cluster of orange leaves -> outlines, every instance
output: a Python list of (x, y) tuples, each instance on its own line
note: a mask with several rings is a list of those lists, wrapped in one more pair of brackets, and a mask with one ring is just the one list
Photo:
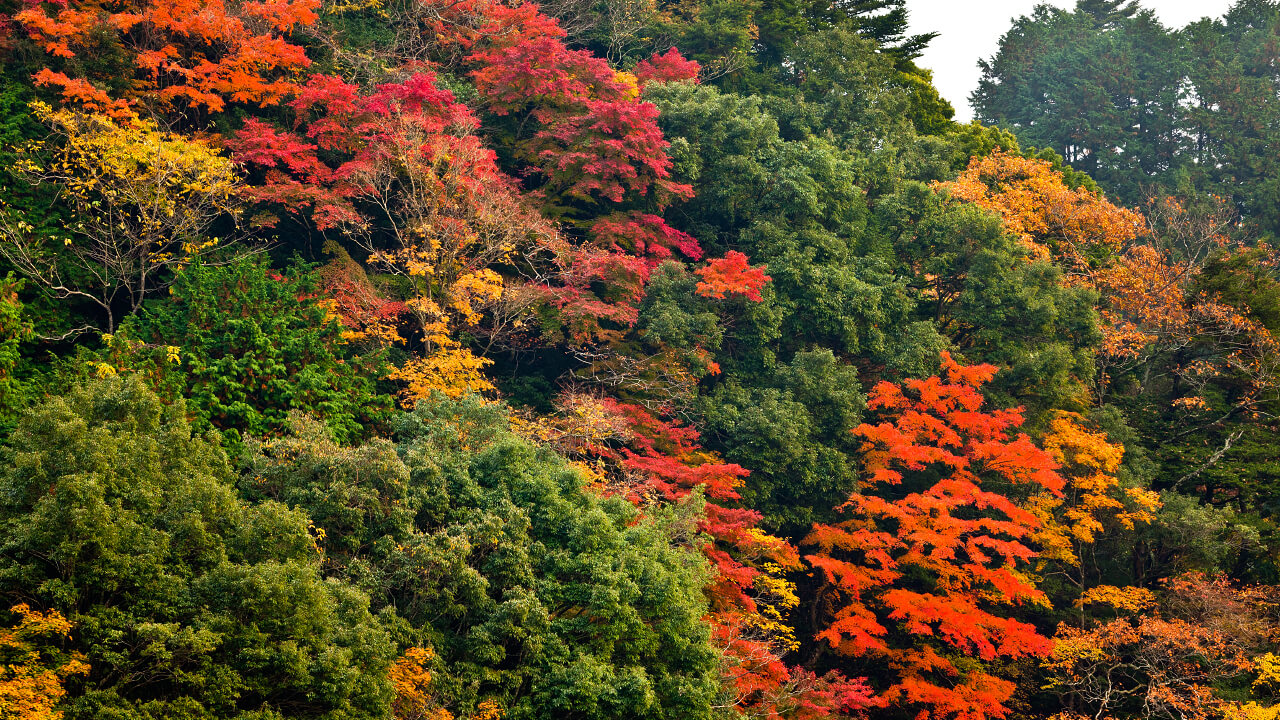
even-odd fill
[(16, 626), (0, 628), (0, 720), (59, 720), (63, 713), (56, 707), (66, 692), (62, 683), (68, 677), (87, 674), (90, 668), (79, 655), (64, 657), (54, 651), (55, 644), (69, 636), (72, 624), (56, 611), (44, 613), (33, 610), (24, 603), (9, 609), (18, 619)]
[(893, 384), (882, 382), (871, 391), (868, 408), (881, 414), (880, 423), (859, 425), (853, 432), (861, 438), (869, 479), (841, 508), (848, 519), (836, 525), (816, 525), (804, 544), (814, 549), (805, 558), (827, 581), (820, 599), (829, 610), (829, 622), (817, 637), (840, 654), (885, 661), (893, 678), (879, 693), (880, 702), (918, 711), (920, 717), (974, 720), (1005, 715), (1014, 684), (988, 673), (983, 662), (1046, 655), (1051, 643), (1031, 625), (1008, 617), (1000, 608), (1048, 602), (1025, 571), (1036, 553), (1032, 545), (1042, 526), (1041, 519), (1003, 494), (1008, 485), (1059, 496), (1064, 485), (1052, 457), (1023, 434), (1012, 433), (1024, 420), (1019, 409), (984, 411), (980, 387), (995, 375), (993, 365), (962, 366), (943, 353), (944, 376)]
[(240, 3), (221, 0), (139, 0), (122, 3), (72, 4), (64, 0), (30, 4), (12, 18), (52, 59), (68, 60), (101, 52), (104, 38), (116, 38), (129, 57), (129, 93), (124, 97), (112, 97), (105, 89), (85, 78), (47, 67), (36, 73), (35, 82), (59, 89), (64, 98), (88, 110), (105, 113), (119, 119), (132, 117), (140, 97), (159, 101), (158, 110), (194, 108), (221, 113), (229, 102), (273, 105), (295, 89), (292, 75), (310, 64), (302, 47), (289, 41), (292, 30), (315, 23), (321, 0), (248, 0)]
[[(1092, 596), (1091, 601), (1109, 604), (1119, 616), (1082, 628), (1063, 623), (1056, 634), (1053, 655), (1042, 663), (1051, 678), (1047, 688), (1069, 699), (1071, 707), (1097, 718), (1129, 717), (1138, 712), (1145, 717), (1172, 720), (1210, 720), (1214, 718), (1272, 717), (1256, 700), (1244, 701), (1223, 698), (1214, 687), (1237, 677), (1265, 676), (1267, 665), (1280, 638), (1277, 628), (1275, 587), (1236, 587), (1224, 578), (1192, 573), (1166, 581), (1161, 602), (1157, 603), (1153, 592), (1137, 588), (1109, 588)], [(1267, 691), (1256, 681), (1255, 691)]]
[(1146, 231), (1146, 223), (1139, 213), (1114, 206), (1098, 193), (1082, 188), (1071, 189), (1064, 182), (1062, 176), (1046, 161), (998, 152), (982, 157), (975, 157), (955, 181), (937, 184), (955, 199), (971, 202), (998, 215), (1010, 232), (1017, 236), (1035, 259), (1055, 260), (1071, 274), (1085, 275), (1100, 262), (1120, 251)]
[(1105, 523), (1111, 521), (1126, 530), (1133, 530), (1136, 524), (1151, 522), (1161, 503), (1158, 493), (1141, 488), (1123, 488), (1117, 475), (1124, 453), (1123, 446), (1109, 441), (1105, 433), (1087, 430), (1079, 416), (1071, 413), (1060, 413), (1051, 421), (1041, 444), (1058, 465), (1065, 482), (1062, 496), (1044, 493), (1033, 498), (1029, 506), (1041, 519), (1043, 528), (1037, 537), (1041, 561), (1052, 561), (1071, 566), (1079, 565), (1079, 546), (1092, 544), (1106, 528)]
[[(388, 672), (395, 694), (392, 704), (392, 717), (396, 720), (454, 720), (454, 715), (440, 705), (431, 690), (432, 676), (428, 666), (436, 656), (430, 648), (410, 647), (394, 662)], [(474, 712), (468, 716), (468, 720), (501, 720), (506, 715), (500, 705), (490, 700), (479, 703)]]

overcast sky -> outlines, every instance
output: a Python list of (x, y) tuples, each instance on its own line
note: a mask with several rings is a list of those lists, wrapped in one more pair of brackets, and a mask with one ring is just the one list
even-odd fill
[[(912, 33), (941, 32), (917, 63), (934, 71), (934, 83), (941, 93), (956, 108), (956, 120), (967, 121), (973, 117), (968, 103), (968, 96), (976, 87), (981, 74), (976, 64), (980, 58), (990, 58), (997, 50), (999, 39), (1011, 26), (1013, 18), (1030, 13), (1040, 0), (907, 0)], [(1206, 16), (1219, 16), (1233, 4), (1231, 0), (1143, 0), (1142, 6), (1154, 10), (1166, 26), (1179, 27)], [(1066, 8), (1074, 7), (1074, 0), (1054, 0), (1051, 4)]]

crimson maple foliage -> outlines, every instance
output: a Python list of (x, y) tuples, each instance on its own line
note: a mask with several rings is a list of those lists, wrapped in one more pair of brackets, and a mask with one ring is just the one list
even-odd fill
[(878, 661), (893, 679), (881, 685), (878, 700), (919, 713), (917, 717), (969, 720), (1005, 716), (1014, 684), (987, 672), (984, 662), (1046, 655), (1051, 643), (1031, 625), (1007, 616), (1019, 604), (1045, 602), (1045, 597), (1021, 570), (1036, 553), (1029, 543), (1041, 522), (1004, 493), (1035, 489), (1060, 494), (1063, 484), (1051, 457), (1023, 434), (1012, 434), (1024, 421), (1020, 409), (984, 411), (980, 387), (995, 375), (991, 365), (962, 366), (945, 353), (941, 356), (944, 376), (875, 386), (867, 407), (880, 413), (880, 423), (859, 425), (853, 432), (864, 440), (865, 484), (841, 508), (848, 519), (836, 525), (816, 525), (803, 544), (814, 549), (805, 559), (825, 580), (820, 599), (831, 611), (818, 639), (840, 654)]
[(642, 87), (649, 82), (672, 82), (691, 81), (697, 84), (701, 66), (697, 61), (686, 59), (675, 47), (671, 47), (665, 54), (654, 54), (651, 58), (641, 61), (636, 65), (634, 73), (638, 79)]
[[(437, 88), (432, 72), (419, 72), (397, 83), (379, 84), (372, 93), (365, 94), (355, 85), (328, 75), (312, 75), (289, 104), (295, 116), (293, 130), (283, 130), (252, 117), (227, 143), (236, 160), (262, 173), (262, 180), (247, 192), (252, 200), (297, 215), (308, 209), (318, 230), (365, 225), (366, 220), (354, 205), (352, 199), (376, 190), (368, 183), (369, 171), (381, 164), (401, 162), (411, 157), (427, 165), (441, 164), (445, 175), (459, 184), (454, 190), (482, 191), (484, 187), (504, 185), (493, 156), (471, 132), (480, 122), (466, 106), (456, 102), (451, 92)], [(275, 216), (260, 216), (264, 224), (275, 224)], [(439, 188), (423, 188), (424, 193), (443, 190), (443, 178)]]
[(468, 58), (477, 66), (472, 75), (491, 112), (501, 116), (519, 114), (532, 120), (533, 130), (517, 139), (517, 149), (523, 159), (538, 169), (547, 184), (539, 190), (553, 201), (621, 201), (648, 198), (661, 208), (676, 198), (692, 196), (692, 188), (671, 179), (671, 163), (666, 154), (668, 144), (657, 125), (657, 106), (638, 100), (639, 90), (635, 76), (614, 71), (605, 60), (582, 50), (570, 50), (557, 35), (539, 34), (495, 47), (477, 50)]

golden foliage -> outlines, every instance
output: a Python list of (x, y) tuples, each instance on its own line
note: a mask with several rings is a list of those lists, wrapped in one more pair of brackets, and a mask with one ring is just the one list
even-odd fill
[(1254, 659), (1257, 676), (1251, 685), (1255, 691), (1265, 691), (1273, 693), (1280, 693), (1280, 657), (1273, 653), (1269, 652)]
[(427, 356), (414, 356), (392, 370), (386, 377), (406, 384), (400, 393), (403, 407), (410, 409), (420, 401), (428, 398), (434, 393), (439, 392), (451, 398), (458, 398), (471, 393), (483, 393), (495, 391), (495, 386), (484, 376), (483, 369), (493, 363), (490, 359), (477, 356), (450, 338), (438, 338), (434, 352)]
[(1225, 703), (1221, 709), (1223, 720), (1280, 720), (1280, 705), (1273, 705), (1269, 707), (1261, 705), (1255, 701)]
[(1081, 605), (1098, 604), (1106, 605), (1127, 613), (1137, 613), (1155, 606), (1156, 600), (1154, 593), (1144, 588), (1127, 586), (1121, 587), (1106, 585), (1089, 588), (1082, 595), (1079, 602)]
[(0, 628), (0, 720), (58, 720), (63, 716), (57, 705), (66, 692), (62, 684), (67, 677), (87, 674), (90, 668), (79, 655), (55, 660), (49, 644), (69, 637), (71, 625), (59, 612), (40, 613), (21, 603), (9, 611), (19, 617), (16, 627)]
[(75, 216), (62, 233), (44, 234), (12, 213), (0, 213), (0, 253), (21, 272), (58, 298), (76, 298), (96, 303), (108, 316), (108, 333), (114, 329), (112, 311), (126, 298), (130, 312), (139, 306), (147, 292), (161, 287), (168, 279), (164, 269), (175, 269), (221, 245), (219, 240), (204, 235), (216, 219), (239, 211), (241, 182), (235, 164), (206, 142), (160, 130), (154, 122), (139, 119), (125, 126), (105, 116), (55, 109), (33, 102), (34, 114), (52, 130), (50, 140), (19, 147), (15, 171), (29, 182), (57, 188)]
[(1137, 523), (1150, 523), (1160, 504), (1158, 495), (1145, 489), (1121, 488), (1117, 475), (1125, 449), (1120, 445), (1109, 442), (1104, 433), (1089, 431), (1081, 425), (1079, 416), (1071, 413), (1060, 413), (1051, 421), (1043, 442), (1044, 448), (1060, 467), (1059, 472), (1066, 482), (1062, 497), (1042, 493), (1031, 500), (1029, 509), (1041, 519), (1043, 526), (1037, 538), (1042, 547), (1041, 560), (1052, 560), (1075, 566), (1079, 564), (1079, 546), (1094, 543), (1105, 528), (1104, 521), (1112, 521), (1125, 530), (1132, 530)]
[(1018, 237), (1035, 258), (1056, 260), (1071, 275), (1083, 275), (1145, 232), (1146, 224), (1141, 214), (1114, 205), (1101, 196), (1081, 188), (1073, 190), (1067, 187), (1061, 175), (1046, 161), (998, 152), (984, 157), (975, 157), (955, 181), (936, 185), (957, 199), (971, 202), (1000, 216), (1008, 230)]
[(454, 715), (439, 706), (430, 691), (432, 676), (427, 667), (434, 657), (434, 652), (430, 649), (418, 647), (410, 647), (394, 663), (389, 671), (389, 677), (395, 691), (395, 697), (392, 704), (392, 712), (394, 720), (452, 720)]

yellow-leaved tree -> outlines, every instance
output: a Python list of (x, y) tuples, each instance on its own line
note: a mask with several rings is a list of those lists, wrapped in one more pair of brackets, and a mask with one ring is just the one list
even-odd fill
[(50, 130), (48, 139), (18, 148), (17, 174), (33, 184), (54, 189), (73, 217), (66, 226), (52, 233), (38, 229), (13, 210), (0, 206), (0, 254), (36, 285), (57, 299), (78, 300), (95, 305), (104, 318), (103, 327), (78, 329), (113, 332), (120, 318), (135, 311), (149, 292), (167, 286), (174, 270), (221, 244), (206, 234), (217, 219), (238, 212), (241, 182), (235, 164), (210, 145), (198, 139), (166, 132), (144, 119), (122, 124), (106, 116), (52, 108), (35, 102), (34, 113)]
[(72, 624), (56, 611), (44, 613), (33, 610), (24, 603), (9, 609), (18, 621), (13, 627), (0, 627), (0, 720), (59, 720), (63, 713), (56, 707), (66, 692), (62, 682), (70, 676), (87, 674), (89, 667), (78, 655), (67, 656), (55, 650), (55, 644), (69, 636)]
[(1082, 603), (1118, 598), (1135, 588), (1090, 587), (1086, 565), (1087, 557), (1101, 535), (1108, 530), (1133, 531), (1137, 525), (1151, 522), (1161, 503), (1158, 493), (1139, 487), (1123, 487), (1119, 475), (1125, 447), (1109, 441), (1105, 433), (1088, 429), (1080, 415), (1062, 412), (1052, 419), (1043, 440), (1043, 448), (1059, 466), (1059, 473), (1065, 482), (1061, 496), (1045, 493), (1032, 498), (1030, 508), (1043, 523), (1036, 539), (1041, 548), (1039, 562), (1041, 571), (1050, 570), (1077, 589)]

